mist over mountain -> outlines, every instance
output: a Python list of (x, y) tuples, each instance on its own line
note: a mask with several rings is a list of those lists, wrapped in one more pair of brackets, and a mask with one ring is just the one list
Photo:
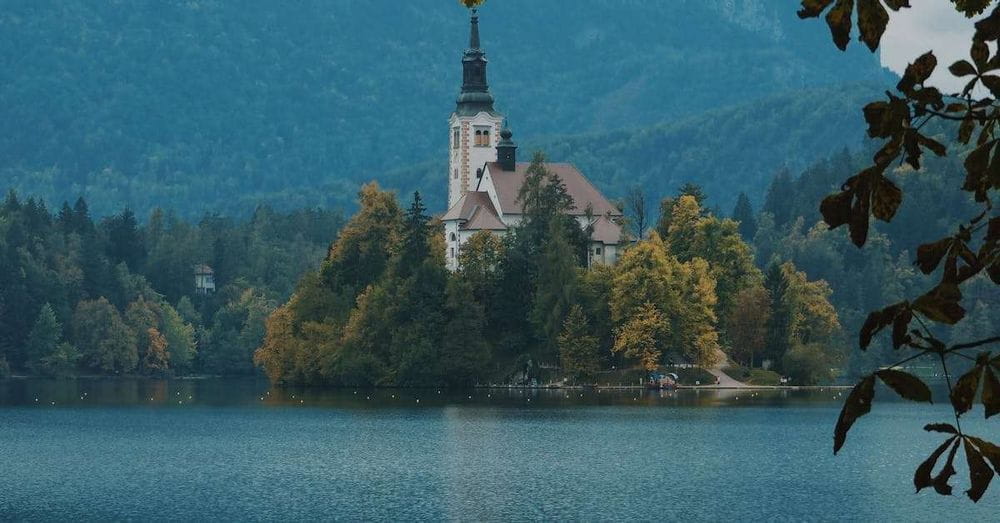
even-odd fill
[[(446, 160), (447, 123), (461, 80), (460, 58), (468, 40), (468, 16), (456, 2), (435, 0), (388, 2), (364, 0), (277, 2), (181, 1), (114, 2), (17, 0), (5, 3), (0, 19), (0, 176), (5, 186), (45, 197), (50, 203), (85, 195), (99, 215), (130, 204), (140, 215), (159, 205), (193, 217), (209, 211), (241, 215), (262, 202), (281, 208), (351, 205), (360, 182), (378, 178), (387, 187), (422, 190), (432, 204), (443, 206), (444, 178), (412, 168)], [(761, 195), (770, 172), (790, 163), (799, 166), (815, 146), (817, 155), (861, 140), (858, 100), (845, 94), (827, 98), (823, 90), (862, 83), (876, 87), (890, 84), (893, 76), (859, 45), (845, 55), (831, 47), (825, 28), (796, 19), (795, 6), (764, 0), (679, 0), (667, 2), (494, 0), (481, 11), (481, 23), (492, 91), (524, 150), (544, 146), (552, 159), (575, 161), (612, 196), (624, 185), (645, 181), (668, 188), (688, 180), (704, 184), (724, 202), (741, 190)], [(738, 177), (740, 186), (723, 186), (721, 182), (746, 166), (754, 175)], [(801, 101), (799, 95), (824, 102), (819, 110)], [(705, 157), (709, 168), (700, 171), (694, 157)], [(747, 158), (749, 143), (760, 148)], [(801, 129), (820, 132), (808, 138)]]

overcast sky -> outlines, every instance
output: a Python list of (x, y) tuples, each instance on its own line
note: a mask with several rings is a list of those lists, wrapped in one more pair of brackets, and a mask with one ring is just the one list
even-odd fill
[[(902, 74), (907, 64), (926, 51), (933, 50), (938, 59), (938, 73), (932, 76), (930, 84), (938, 87), (947, 92), (959, 91), (964, 83), (956, 80), (947, 72), (947, 67), (959, 59), (967, 59), (969, 54), (970, 39), (974, 31), (973, 22), (956, 12), (951, 2), (944, 0), (923, 0), (913, 3), (914, 7), (896, 12), (890, 12), (891, 20), (881, 45), (881, 60), (883, 65), (898, 73)], [(855, 40), (851, 45), (864, 45)]]

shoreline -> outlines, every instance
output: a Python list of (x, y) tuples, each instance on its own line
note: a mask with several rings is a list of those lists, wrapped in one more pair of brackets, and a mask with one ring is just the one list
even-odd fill
[[(664, 390), (670, 391), (677, 390), (821, 390), (825, 389), (846, 390), (852, 389), (853, 385), (805, 385), (801, 386), (789, 385), (681, 385), (671, 388), (657, 389), (639, 385), (558, 385), (554, 384), (544, 385), (512, 385), (490, 384), (450, 389), (455, 391), (484, 389), (495, 390), (511, 389), (524, 390), (620, 390), (624, 391), (647, 390), (657, 391)], [(112, 376), (90, 375), (67, 378), (55, 378), (40, 376), (12, 375), (0, 379), (0, 382), (7, 380), (50, 380), (61, 381), (84, 380), (130, 380), (153, 381), (194, 381), (214, 379), (256, 380), (267, 381), (265, 377), (249, 376), (201, 375), (187, 376), (158, 377), (142, 376)], [(320, 390), (324, 389), (407, 390), (443, 389), (442, 387), (430, 386), (409, 387), (399, 386), (374, 386), (370, 387), (350, 386), (324, 386), (272, 385), (277, 388), (313, 389)]]

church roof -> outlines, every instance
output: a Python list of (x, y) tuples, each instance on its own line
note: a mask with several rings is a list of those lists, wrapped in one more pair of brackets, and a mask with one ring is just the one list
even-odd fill
[(441, 221), (460, 220), (462, 229), (489, 230), (505, 230), (506, 226), (502, 222), (487, 193), (471, 191), (465, 194), (441, 218)]
[[(584, 215), (589, 203), (594, 216), (622, 216), (622, 212), (602, 195), (576, 167), (568, 163), (544, 163), (545, 168), (559, 178), (565, 186), (569, 195), (573, 198), (574, 206), (569, 212), (573, 215)], [(505, 214), (522, 214), (522, 206), (518, 199), (521, 188), (527, 176), (527, 171), (531, 164), (527, 162), (516, 162), (514, 171), (504, 171), (498, 162), (489, 162), (486, 167), (491, 176), (502, 209)]]
[(601, 215), (595, 219), (592, 225), (593, 231), (591, 235), (592, 241), (599, 242), (608, 245), (616, 245), (620, 243), (622, 235), (621, 227), (616, 223), (610, 220), (607, 216)]
[(489, 209), (482, 206), (476, 206), (473, 211), (472, 216), (462, 225), (462, 229), (479, 230), (504, 230), (508, 227), (504, 225), (490, 205)]

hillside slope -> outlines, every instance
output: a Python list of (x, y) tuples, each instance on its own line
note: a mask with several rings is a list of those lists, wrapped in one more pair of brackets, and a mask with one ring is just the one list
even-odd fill
[[(860, 149), (864, 144), (864, 123), (860, 108), (865, 102), (878, 96), (875, 86), (845, 86), (836, 88), (814, 89), (774, 96), (740, 105), (722, 108), (668, 123), (636, 129), (562, 137), (544, 137), (528, 140), (516, 139), (519, 144), (519, 157), (526, 161), (534, 151), (543, 151), (550, 160), (573, 162), (610, 197), (620, 197), (632, 185), (641, 185), (652, 202), (673, 193), (683, 184), (691, 182), (701, 185), (709, 196), (709, 205), (718, 207), (728, 215), (740, 192), (746, 192), (756, 204), (761, 201), (774, 174), (783, 168), (795, 172), (843, 148)], [(446, 194), (442, 174), (447, 171), (444, 160), (434, 160), (388, 172), (378, 178), (382, 184), (408, 192), (419, 189), (433, 209), (443, 207)]]
[[(54, 201), (86, 195), (100, 214), (129, 203), (141, 213), (159, 204), (192, 216), (211, 210), (239, 214), (261, 200), (283, 208), (307, 205), (349, 205), (358, 182), (390, 170), (445, 154), (446, 122), (460, 83), (460, 55), (467, 43), (467, 15), (456, 2), (436, 0), (397, 2), (361, 0), (276, 2), (269, 1), (175, 0), (120, 2), (12, 0), (0, 12), (0, 70), (8, 80), (0, 83), (0, 181)], [(505, 0), (490, 2), (482, 13), (483, 41), (490, 59), (490, 80), (500, 109), (507, 113), (523, 142), (543, 135), (560, 136), (643, 127), (789, 91), (865, 81), (883, 84), (888, 75), (874, 56), (856, 46), (846, 56), (833, 49), (822, 25), (798, 21), (792, 7), (768, 0), (674, 0), (667, 2), (584, 0), (572, 3)]]

